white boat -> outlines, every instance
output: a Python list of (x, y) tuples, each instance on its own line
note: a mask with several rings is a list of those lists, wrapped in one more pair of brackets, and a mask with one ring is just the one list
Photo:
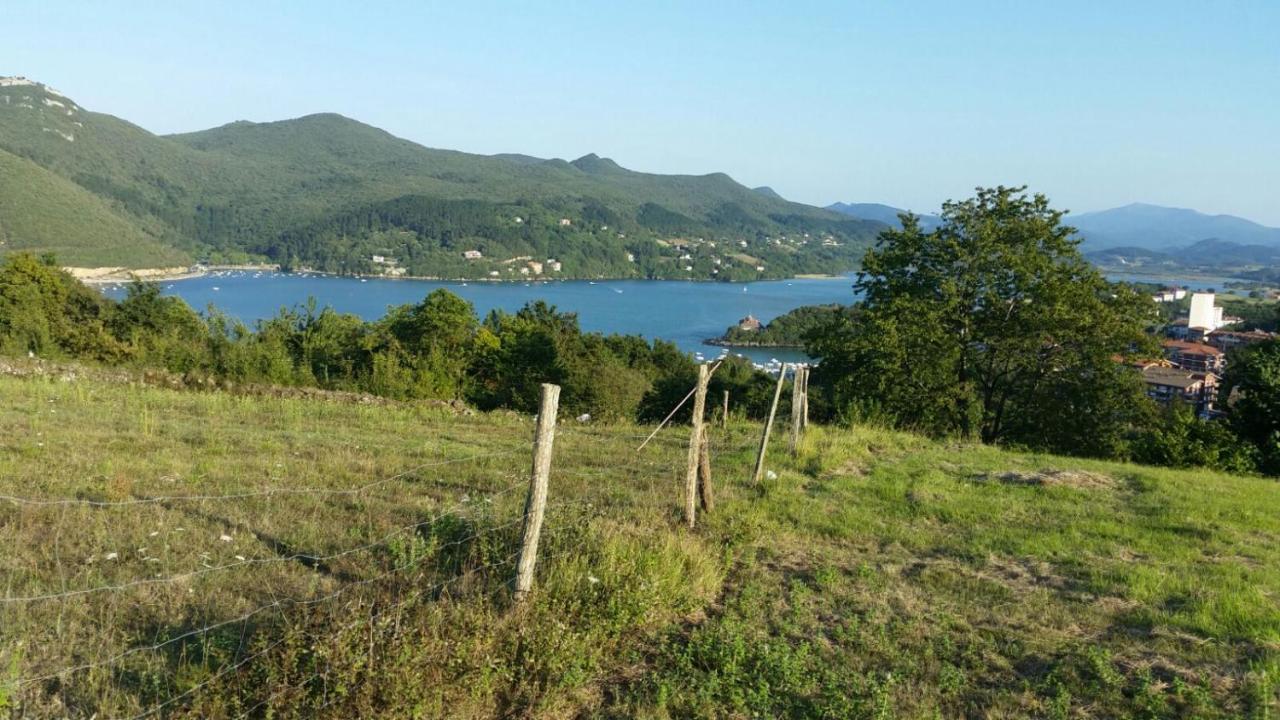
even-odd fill
[(213, 286), (212, 289), (214, 291), (219, 291), (220, 289), (221, 288), (217, 286)]

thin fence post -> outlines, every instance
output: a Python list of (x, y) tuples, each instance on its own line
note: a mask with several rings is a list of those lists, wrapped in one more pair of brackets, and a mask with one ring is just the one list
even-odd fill
[(723, 404), (721, 420), (721, 425), (722, 429), (727, 429), (729, 410), (729, 405), (730, 393), (727, 389), (723, 391)]
[(809, 422), (809, 413), (808, 392), (810, 373), (811, 368), (807, 364), (803, 370), (802, 397), (801, 422), (801, 430), (807, 429)]
[(788, 366), (784, 363), (780, 368), (778, 381), (775, 388), (775, 392), (767, 420), (765, 424), (753, 474), (753, 482), (759, 485), (764, 471), (765, 456), (772, 426), (774, 422), (779, 401)]
[(699, 496), (701, 508), (704, 513), (710, 513), (714, 507), (711, 472), (709, 442), (707, 429), (704, 425), (702, 432), (700, 444), (699, 475)]
[(698, 468), (701, 451), (707, 390), (710, 374), (707, 364), (698, 364), (698, 378), (694, 400), (691, 435), (687, 460), (685, 510), (686, 519), (690, 528), (695, 527), (698, 483)]
[(792, 456), (796, 456), (798, 452), (802, 427), (803, 385), (803, 379), (804, 369), (803, 365), (795, 365), (793, 372), (793, 382), (791, 404), (791, 413), (790, 417), (791, 429), (789, 441), (789, 449)]
[(554, 439), (560, 387), (552, 384), (543, 384), (534, 440), (533, 462), (529, 489), (524, 514), (521, 549), (517, 569), (515, 599), (517, 603), (523, 600), (531, 590), (537, 557), (537, 552), (547, 499), (549, 475)]

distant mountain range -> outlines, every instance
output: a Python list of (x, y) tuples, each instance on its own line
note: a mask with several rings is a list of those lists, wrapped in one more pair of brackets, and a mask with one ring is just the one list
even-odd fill
[[(1280, 264), (1280, 228), (1273, 228), (1231, 215), (1207, 215), (1196, 211), (1135, 203), (1121, 208), (1067, 216), (1065, 222), (1075, 228), (1083, 242), (1080, 247), (1089, 257), (1103, 264), (1129, 265), (1140, 264), (1231, 266)], [(897, 225), (897, 217), (903, 210), (874, 202), (837, 202), (826, 209), (855, 217)], [(924, 229), (931, 229), (942, 221), (936, 215), (919, 215)]]
[[(0, 253), (16, 250), (54, 252), (63, 264), (153, 267), (197, 260), (266, 260), (338, 272), (379, 272), (375, 257), (396, 259), (408, 273), (455, 276), (504, 276), (518, 268), (500, 262), (523, 257), (559, 259), (565, 276), (753, 278), (851, 268), (883, 225), (783, 199), (768, 189), (752, 190), (720, 172), (696, 176), (637, 173), (593, 153), (571, 161), (510, 154), (487, 156), (425, 147), (338, 114), (320, 114), (276, 122), (236, 122), (200, 132), (158, 136), (119, 118), (90, 111), (44, 84), (13, 77), (0, 79)], [(740, 258), (713, 249), (733, 246)], [(474, 250), (483, 257), (464, 260), (463, 253)]]
[[(879, 203), (848, 203), (836, 202), (825, 208), (848, 216), (881, 222), (894, 227), (900, 227), (899, 215), (909, 211)], [(924, 230), (931, 230), (941, 224), (941, 218), (936, 215), (916, 213)]]
[(1159, 251), (1168, 251), (1192, 245), (1203, 240), (1214, 240), (1243, 245), (1257, 245), (1280, 248), (1280, 228), (1271, 228), (1243, 218), (1227, 215), (1208, 215), (1193, 210), (1136, 203), (1113, 209), (1069, 216), (1067, 222), (1077, 228), (1085, 239), (1084, 247), (1087, 251), (1117, 247), (1134, 247)]

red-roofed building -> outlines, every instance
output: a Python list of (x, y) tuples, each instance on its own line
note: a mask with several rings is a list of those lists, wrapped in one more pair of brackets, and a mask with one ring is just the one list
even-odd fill
[(1224, 363), (1224, 355), (1223, 351), (1213, 346), (1185, 341), (1167, 340), (1162, 343), (1166, 356), (1174, 366), (1186, 370), (1201, 373), (1221, 373)]
[(1248, 331), (1233, 331), (1219, 330), (1210, 334), (1207, 338), (1207, 342), (1220, 350), (1224, 352), (1243, 346), (1266, 341), (1277, 338), (1276, 334), (1258, 330)]

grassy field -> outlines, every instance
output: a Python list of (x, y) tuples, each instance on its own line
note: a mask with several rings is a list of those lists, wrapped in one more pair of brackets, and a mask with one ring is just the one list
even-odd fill
[(797, 459), (786, 456), (784, 437), (767, 466), (778, 475), (759, 488), (747, 482), (758, 426), (739, 421), (712, 433), (717, 508), (690, 532), (680, 514), (685, 428), (666, 430), (641, 453), (634, 450), (650, 427), (563, 424), (556, 441), (550, 501), (535, 594), (519, 608), (509, 599), (530, 451), (532, 419), (509, 414), (465, 415), (446, 408), (191, 392), (58, 376), (0, 381), (0, 579), (0, 706), (10, 717), (484, 717), (1267, 718), (1280, 708), (1280, 487), (1272, 481), (1008, 452), (867, 428), (812, 428)]

